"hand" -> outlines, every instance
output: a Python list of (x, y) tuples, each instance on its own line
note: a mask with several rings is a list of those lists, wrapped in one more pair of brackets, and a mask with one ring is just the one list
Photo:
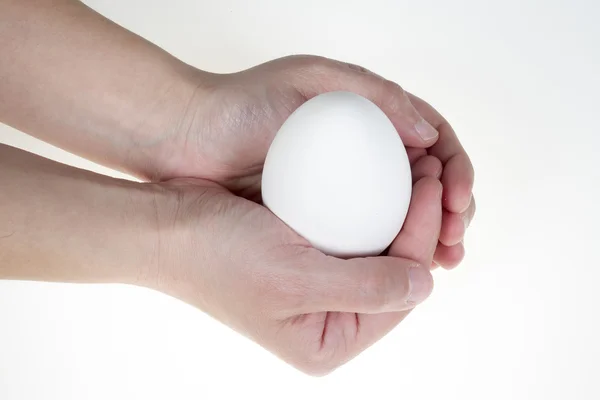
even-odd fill
[[(428, 268), (438, 239), (441, 217), (441, 183), (428, 175), (417, 182), (405, 225), (389, 250), (389, 256), (343, 260), (323, 255), (262, 206), (232, 194), (217, 184), (198, 180), (175, 180), (160, 184), (141, 183), (115, 179), (58, 163), (14, 148), (0, 145), (0, 179), (5, 190), (0, 193), (0, 279), (36, 280), (78, 283), (125, 283), (153, 288), (190, 303), (253, 340), (299, 369), (314, 375), (326, 374), (351, 359), (388, 332), (432, 292), (432, 278)], [(70, 251), (61, 251), (67, 244)]]
[(387, 333), (407, 316), (410, 311), (430, 294), (433, 282), (428, 267), (431, 262), (439, 233), (441, 217), (441, 183), (435, 179), (426, 176), (414, 185), (414, 194), (405, 225), (389, 250), (389, 256), (343, 260), (323, 255), (290, 229), (264, 207), (235, 195), (215, 184), (194, 180), (176, 180), (163, 184), (168, 194), (156, 203), (159, 218), (158, 271), (145, 277), (145, 285), (168, 294), (195, 306), (259, 344), (293, 366), (311, 375), (323, 375), (331, 372), (354, 357)]
[(272, 139), (281, 125), (292, 112), (308, 99), (320, 93), (336, 90), (347, 90), (363, 95), (378, 105), (394, 124), (407, 147), (415, 181), (425, 175), (440, 178), (444, 188), (441, 238), (431, 266), (455, 267), (465, 255), (462, 239), (475, 211), (475, 203), (472, 196), (474, 174), (470, 160), (447, 121), (427, 103), (402, 89), (397, 84), (357, 66), (319, 57), (295, 56), (275, 60), (238, 73), (219, 75), (198, 71), (196, 94), (189, 103), (185, 117), (181, 117), (180, 129), (160, 145), (158, 154), (147, 164), (154, 169), (145, 176), (158, 180), (184, 176), (207, 179), (219, 183), (240, 196), (260, 202), (260, 185), (262, 165)]

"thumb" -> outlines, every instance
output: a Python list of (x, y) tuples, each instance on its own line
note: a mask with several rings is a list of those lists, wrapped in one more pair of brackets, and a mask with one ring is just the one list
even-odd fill
[(376, 314), (385, 312), (406, 310), (411, 309), (429, 296), (433, 287), (433, 282), (430, 270), (413, 261), (394, 257), (374, 257), (345, 260), (324, 256), (320, 256), (313, 260), (314, 269), (309, 280), (313, 293), (310, 297), (310, 301), (301, 312), (310, 313), (327, 311), (332, 312), (348, 312), (364, 314)]
[(384, 112), (394, 125), (406, 147), (429, 147), (437, 141), (438, 131), (424, 119), (413, 105), (407, 94), (399, 84), (384, 78), (360, 66), (335, 60), (318, 57), (311, 57), (312, 62), (311, 67), (302, 66), (302, 72), (294, 82), (296, 89), (306, 97), (310, 98), (322, 93), (332, 91), (349, 91), (362, 96), (372, 101)]

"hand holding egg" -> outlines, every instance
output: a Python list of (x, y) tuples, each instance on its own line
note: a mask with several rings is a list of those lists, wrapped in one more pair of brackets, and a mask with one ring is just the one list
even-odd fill
[[(428, 265), (454, 266), (462, 257), (461, 237), (474, 209), (471, 193), (473, 177), (470, 161), (448, 123), (428, 104), (402, 90), (399, 86), (358, 67), (318, 57), (302, 56), (278, 59), (238, 73), (221, 75), (199, 72), (197, 90), (180, 132), (166, 142), (173, 147), (161, 150), (168, 158), (152, 176), (166, 179), (182, 175), (201, 179), (177, 191), (177, 216), (173, 225), (183, 232), (161, 243), (176, 245), (177, 251), (167, 248), (160, 253), (170, 257), (161, 270), (166, 281), (159, 288), (198, 307), (248, 337), (296, 367), (311, 374), (322, 375), (347, 362), (391, 330), (431, 293), (433, 282)], [(387, 256), (374, 256), (387, 247)]]
[[(395, 83), (357, 66), (321, 57), (307, 56), (292, 56), (275, 60), (232, 74), (212, 74), (197, 70), (196, 93), (186, 109), (188, 113), (179, 125), (183, 130), (156, 142), (165, 143), (151, 163), (156, 168), (147, 174), (157, 180), (183, 176), (206, 179), (219, 183), (237, 195), (261, 203), (261, 186), (263, 165), (274, 138), (293, 112), (313, 98), (325, 93), (342, 91), (353, 93), (371, 101), (385, 114), (395, 129), (405, 147), (411, 167), (413, 184), (425, 175), (440, 179), (444, 187), (442, 229), (433, 265), (452, 268), (460, 262), (464, 254), (462, 239), (476, 208), (472, 197), (473, 166), (449, 123), (429, 104), (404, 90)], [(349, 196), (374, 196), (376, 189), (370, 193), (362, 188), (369, 184), (372, 190), (378, 182), (359, 182), (357, 178), (344, 192)], [(362, 202), (357, 199), (351, 212), (356, 217), (362, 216), (355, 205)], [(342, 173), (327, 186), (333, 188), (339, 179), (348, 175)], [(366, 247), (350, 254), (368, 254)], [(393, 213), (402, 210), (402, 203), (397, 203)], [(387, 222), (391, 224), (394, 217), (390, 215)], [(372, 168), (363, 163), (363, 168)], [(397, 189), (403, 184), (399, 180)], [(364, 212), (373, 212), (367, 208)]]

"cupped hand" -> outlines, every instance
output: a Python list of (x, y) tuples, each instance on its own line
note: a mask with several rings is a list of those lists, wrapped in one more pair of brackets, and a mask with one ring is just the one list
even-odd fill
[(443, 185), (443, 203), (442, 230), (432, 266), (455, 267), (464, 257), (463, 237), (476, 209), (472, 194), (474, 176), (472, 164), (449, 123), (426, 102), (405, 91), (397, 84), (358, 66), (325, 58), (312, 56), (292, 56), (279, 59), (234, 74), (212, 74), (196, 70), (198, 87), (188, 105), (174, 136), (169, 136), (153, 164), (155, 169), (151, 178), (158, 180), (180, 177), (202, 178), (218, 183), (236, 194), (260, 203), (260, 184), (262, 167), (268, 148), (279, 128), (292, 112), (309, 99), (321, 93), (338, 90), (352, 91), (369, 99), (382, 109), (393, 123), (407, 147), (415, 181), (425, 175), (438, 177)]
[(157, 272), (147, 276), (146, 285), (193, 305), (249, 338), (298, 369), (312, 375), (325, 375), (350, 360), (386, 334), (406, 317), (411, 310), (429, 296), (433, 283), (429, 268), (440, 232), (442, 187), (438, 180), (428, 176), (414, 184), (414, 194), (404, 227), (391, 246), (387, 256), (343, 260), (325, 255), (313, 248), (263, 206), (234, 195), (215, 184), (197, 180), (179, 179), (163, 184), (167, 193), (157, 204), (159, 235)]

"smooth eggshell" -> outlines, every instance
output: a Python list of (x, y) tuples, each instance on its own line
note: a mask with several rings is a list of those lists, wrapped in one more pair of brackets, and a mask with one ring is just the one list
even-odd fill
[(262, 179), (262, 203), (285, 223), (319, 250), (329, 255), (344, 258), (380, 255), (392, 242), (402, 227), (409, 207), (412, 185), (410, 165), (404, 145), (392, 123), (379, 107), (365, 98), (349, 92), (329, 92), (312, 98), (297, 109), (283, 124), (272, 142), (265, 161)]

